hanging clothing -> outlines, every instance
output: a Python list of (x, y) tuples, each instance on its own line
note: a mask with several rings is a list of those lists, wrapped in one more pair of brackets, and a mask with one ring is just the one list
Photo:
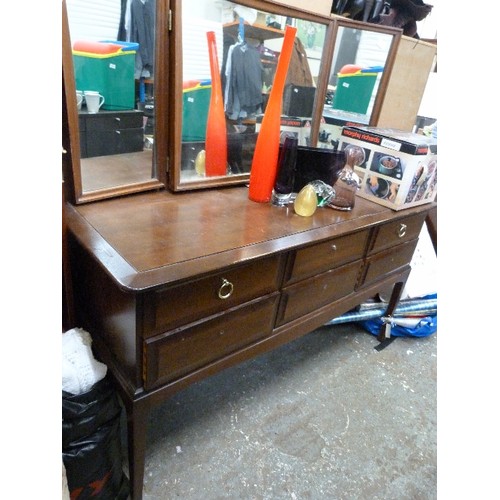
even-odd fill
[(229, 118), (235, 120), (239, 118), (244, 118), (249, 115), (259, 113), (263, 102), (262, 90), (263, 80), (263, 69), (258, 48), (244, 42), (233, 46), (230, 63), (228, 61), (228, 66), (230, 69), (226, 84), (227, 93), (226, 108), (226, 112)]
[(155, 42), (155, 22), (156, 0), (132, 0), (130, 4), (130, 26), (129, 41), (139, 43), (139, 48), (136, 54), (135, 71), (135, 78), (145, 77), (147, 78), (152, 77), (154, 72)]
[(312, 87), (315, 86), (314, 82), (308, 61), (306, 51), (304, 46), (300, 39), (296, 37), (295, 39), (286, 80), (286, 85), (291, 84), (298, 86)]

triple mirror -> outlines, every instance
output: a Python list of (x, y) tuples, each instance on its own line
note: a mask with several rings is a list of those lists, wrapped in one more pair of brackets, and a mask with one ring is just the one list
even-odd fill
[[(352, 121), (354, 111), (357, 123), (374, 125), (382, 102), (401, 30), (314, 14), (266, 1), (242, 0), (236, 3), (223, 0), (177, 0), (162, 2), (151, 0), (102, 0), (99, 5), (83, 0), (66, 0), (68, 15), (68, 33), (63, 39), (63, 75), (70, 133), (74, 143), (71, 148), (74, 186), (74, 202), (79, 203), (145, 190), (167, 188), (172, 192), (248, 183), (255, 144), (268, 99), (287, 24), (297, 28), (292, 56), (283, 93), (281, 131), (296, 135), (303, 146), (335, 147), (336, 122), (346, 116)], [(214, 33), (227, 139), (227, 162), (223, 175), (206, 175), (203, 162), (212, 80), (207, 33)], [(363, 70), (362, 84), (370, 80), (366, 109), (336, 109), (336, 103), (351, 102), (353, 93), (333, 99), (341, 85), (341, 70), (345, 65), (358, 66)], [(105, 101), (96, 113), (89, 107), (93, 98), (89, 91), (103, 95)]]

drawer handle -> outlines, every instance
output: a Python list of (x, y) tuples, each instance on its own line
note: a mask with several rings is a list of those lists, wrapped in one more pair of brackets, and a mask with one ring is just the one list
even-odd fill
[(122, 121), (121, 120), (121, 118), (119, 117), (115, 117), (115, 120), (118, 122)]
[(331, 248), (333, 251), (337, 251), (337, 248), (336, 244), (333, 244), (332, 243)]
[(399, 238), (401, 238), (405, 236), (407, 228), (407, 225), (402, 223), (401, 223), (397, 232)]
[(219, 290), (218, 295), (220, 299), (226, 299), (230, 297), (232, 295), (234, 288), (233, 284), (229, 281), (227, 279), (223, 278), (222, 283)]

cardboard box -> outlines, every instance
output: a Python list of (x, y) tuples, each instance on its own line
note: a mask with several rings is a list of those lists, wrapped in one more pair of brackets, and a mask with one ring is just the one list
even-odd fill
[(437, 143), (435, 138), (396, 129), (372, 127), (343, 127), (339, 146), (342, 150), (347, 147), (356, 149), (359, 153), (359, 164), (354, 169), (363, 181), (357, 195), (393, 209), (398, 210), (433, 202), (437, 194)]
[(352, 127), (365, 126), (367, 123), (360, 123), (340, 116), (341, 112), (324, 109), (320, 124), (319, 137), (320, 147), (337, 148), (340, 140), (343, 128), (347, 126)]
[[(286, 134), (291, 134), (298, 138), (298, 145), (303, 146), (308, 146), (310, 142), (311, 122), (311, 118), (285, 116), (281, 116), (281, 124), (280, 128), (281, 132), (281, 138), (280, 143), (283, 143)], [(255, 132), (258, 133), (262, 124), (263, 115), (257, 115), (256, 122)]]

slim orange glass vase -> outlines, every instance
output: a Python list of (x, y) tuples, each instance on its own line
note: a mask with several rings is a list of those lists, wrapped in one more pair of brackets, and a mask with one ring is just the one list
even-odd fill
[(205, 146), (205, 176), (222, 176), (227, 174), (227, 141), (226, 124), (218, 59), (215, 36), (215, 32), (209, 31), (207, 36), (211, 77), (211, 92), (207, 120)]
[(277, 171), (279, 150), (281, 117), (283, 92), (297, 29), (287, 25), (285, 29), (285, 33), (281, 52), (278, 61), (274, 80), (256, 143), (250, 174), (249, 191), (249, 199), (256, 202), (270, 202)]

